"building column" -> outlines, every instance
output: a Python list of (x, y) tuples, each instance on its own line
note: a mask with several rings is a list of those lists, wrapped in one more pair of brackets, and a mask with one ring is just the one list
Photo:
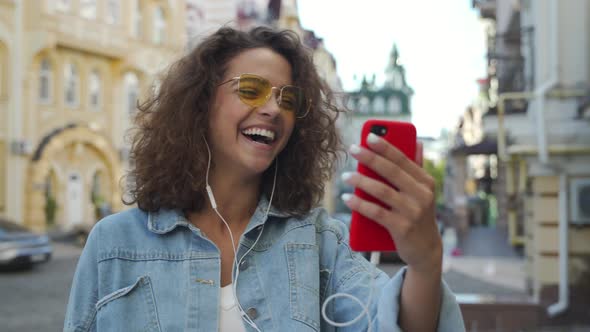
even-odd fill
[(11, 174), (7, 178), (6, 184), (8, 189), (6, 193), (6, 214), (8, 218), (13, 220), (18, 223), (22, 223), (23, 219), (24, 201), (23, 197), (25, 189), (26, 155), (16, 154), (11, 145), (24, 139), (23, 130), (23, 111), (22, 107), (23, 87), (23, 68), (22, 64), (23, 58), (23, 1), (16, 1), (13, 21), (14, 27), (13, 46), (13, 50), (11, 58), (11, 78), (10, 82), (11, 90), (11, 95), (7, 120), (8, 124), (6, 140), (8, 152), (7, 165), (7, 174)]

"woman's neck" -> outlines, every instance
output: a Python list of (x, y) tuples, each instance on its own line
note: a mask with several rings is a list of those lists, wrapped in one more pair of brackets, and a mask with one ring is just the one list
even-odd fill
[[(239, 177), (227, 172), (219, 175), (212, 171), (209, 175), (209, 184), (213, 193), (218, 211), (230, 226), (237, 226), (247, 224), (254, 213), (259, 201), (261, 177), (249, 178)], [(202, 211), (198, 212), (198, 215), (205, 216), (213, 216), (215, 220), (219, 218), (213, 209), (208, 196), (206, 196), (207, 202)]]

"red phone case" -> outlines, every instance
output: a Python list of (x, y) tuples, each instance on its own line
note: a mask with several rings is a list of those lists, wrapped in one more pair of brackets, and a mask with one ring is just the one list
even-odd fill
[[(395, 251), (396, 247), (394, 242), (389, 233), (385, 228), (368, 218), (355, 211), (352, 212), (350, 231), (350, 245), (353, 250), (358, 251)], [(381, 137), (389, 142), (400, 150), (410, 159), (416, 161), (416, 129), (411, 123), (383, 120), (369, 120), (364, 123), (361, 135), (361, 146), (367, 149), (366, 139), (371, 131), (371, 127), (375, 125), (384, 126), (387, 128), (387, 132)], [(358, 172), (365, 175), (385, 183), (389, 183), (388, 182), (363, 164), (359, 163), (357, 168)], [(355, 187), (355, 195), (368, 201), (376, 203), (384, 207), (390, 208), (374, 197)]]

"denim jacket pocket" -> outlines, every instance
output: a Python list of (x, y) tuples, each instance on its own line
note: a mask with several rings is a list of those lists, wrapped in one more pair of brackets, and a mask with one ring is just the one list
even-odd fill
[[(290, 301), (290, 310), (291, 318), (304, 323), (316, 331), (320, 331), (319, 308), (318, 304), (320, 283), (318, 275), (319, 263), (318, 246), (311, 244), (288, 243), (285, 246), (288, 266)], [(318, 264), (314, 267), (314, 261)]]
[(134, 284), (117, 290), (105, 296), (97, 302), (96, 306), (97, 314), (96, 323), (98, 331), (141, 331), (160, 332), (161, 330), (151, 281), (148, 276), (143, 276), (138, 278)]

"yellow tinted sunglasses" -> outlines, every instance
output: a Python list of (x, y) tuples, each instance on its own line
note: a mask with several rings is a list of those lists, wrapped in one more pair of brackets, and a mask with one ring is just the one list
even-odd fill
[(267, 103), (271, 96), (274, 89), (278, 89), (277, 102), (280, 109), (293, 113), (298, 118), (302, 118), (306, 116), (310, 109), (311, 103), (306, 101), (301, 88), (291, 85), (286, 85), (280, 88), (272, 86), (270, 82), (266, 79), (257, 75), (251, 74), (241, 74), (240, 76), (234, 77), (220, 84), (220, 86), (233, 81), (238, 81), (237, 94), (241, 101), (247, 105), (254, 107), (260, 107)]

